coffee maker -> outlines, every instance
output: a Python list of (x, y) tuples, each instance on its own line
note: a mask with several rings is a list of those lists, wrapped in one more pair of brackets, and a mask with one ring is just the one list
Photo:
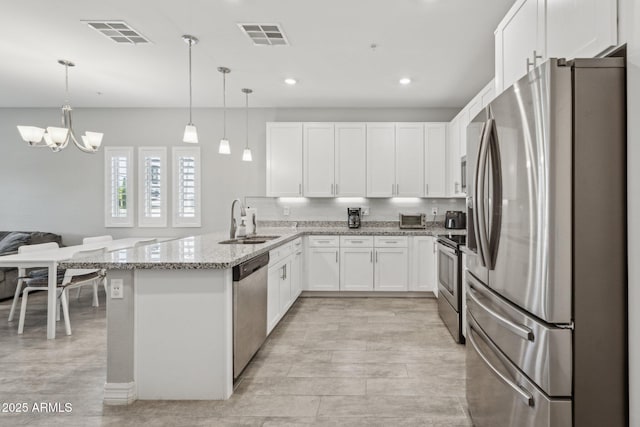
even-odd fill
[(361, 215), (361, 208), (347, 208), (348, 218), (348, 227), (351, 228), (359, 228), (361, 223), (360, 219)]

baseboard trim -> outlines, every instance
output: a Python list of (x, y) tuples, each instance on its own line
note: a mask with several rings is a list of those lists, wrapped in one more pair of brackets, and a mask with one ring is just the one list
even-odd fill
[(135, 382), (131, 382), (127, 383), (105, 383), (104, 390), (104, 404), (109, 405), (128, 405), (133, 403), (137, 399), (136, 393)]
[(433, 292), (427, 291), (418, 292), (416, 291), (408, 292), (404, 291), (394, 292), (359, 291), (358, 291), (303, 291), (299, 297), (332, 297), (330, 298), (338, 297), (338, 298), (342, 297), (351, 298), (360, 297), (387, 298), (391, 297), (396, 298), (436, 298)]

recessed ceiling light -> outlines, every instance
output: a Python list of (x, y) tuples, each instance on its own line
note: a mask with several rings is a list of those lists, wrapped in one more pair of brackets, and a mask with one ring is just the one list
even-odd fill
[(407, 85), (411, 83), (411, 79), (407, 77), (399, 79), (399, 83), (402, 85)]
[(297, 82), (297, 80), (293, 78), (287, 78), (283, 81), (288, 85), (295, 85)]

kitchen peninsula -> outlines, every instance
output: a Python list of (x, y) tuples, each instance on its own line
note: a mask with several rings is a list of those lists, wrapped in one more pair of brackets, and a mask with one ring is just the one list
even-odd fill
[[(88, 258), (63, 262), (62, 267), (106, 268), (109, 287), (122, 286), (122, 299), (115, 298), (112, 291), (107, 304), (107, 377), (104, 398), (106, 404), (128, 404), (136, 400), (227, 400), (233, 392), (233, 267), (267, 252), (271, 254), (270, 269), (286, 256), (303, 253), (297, 288), (292, 288), (279, 312), (276, 298), (274, 317), (270, 298), (269, 315), (274, 321), (268, 327), (268, 332), (280, 320), (302, 291), (312, 290), (302, 278), (309, 255), (307, 247), (318, 239), (339, 242), (342, 238), (365, 243), (368, 239), (389, 246), (392, 241), (404, 246), (406, 279), (405, 294), (434, 296), (415, 285), (419, 278), (410, 272), (422, 265), (421, 254), (413, 239), (435, 240), (431, 236), (451, 232), (464, 234), (464, 230), (447, 230), (433, 223), (423, 230), (401, 230), (396, 227), (365, 227), (358, 229), (336, 227), (260, 228), (259, 235), (278, 237), (260, 244), (220, 244), (229, 236), (222, 233), (194, 236), (132, 249), (110, 252), (99, 258)], [(340, 262), (339, 249), (335, 248), (335, 263)], [(375, 264), (374, 255), (371, 248), (371, 266)]]

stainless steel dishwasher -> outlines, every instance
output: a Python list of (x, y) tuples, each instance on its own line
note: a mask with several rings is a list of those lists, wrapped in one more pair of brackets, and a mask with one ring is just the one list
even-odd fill
[(265, 340), (267, 335), (267, 289), (269, 254), (266, 253), (243, 263), (233, 268), (233, 343), (234, 379), (238, 377)]

